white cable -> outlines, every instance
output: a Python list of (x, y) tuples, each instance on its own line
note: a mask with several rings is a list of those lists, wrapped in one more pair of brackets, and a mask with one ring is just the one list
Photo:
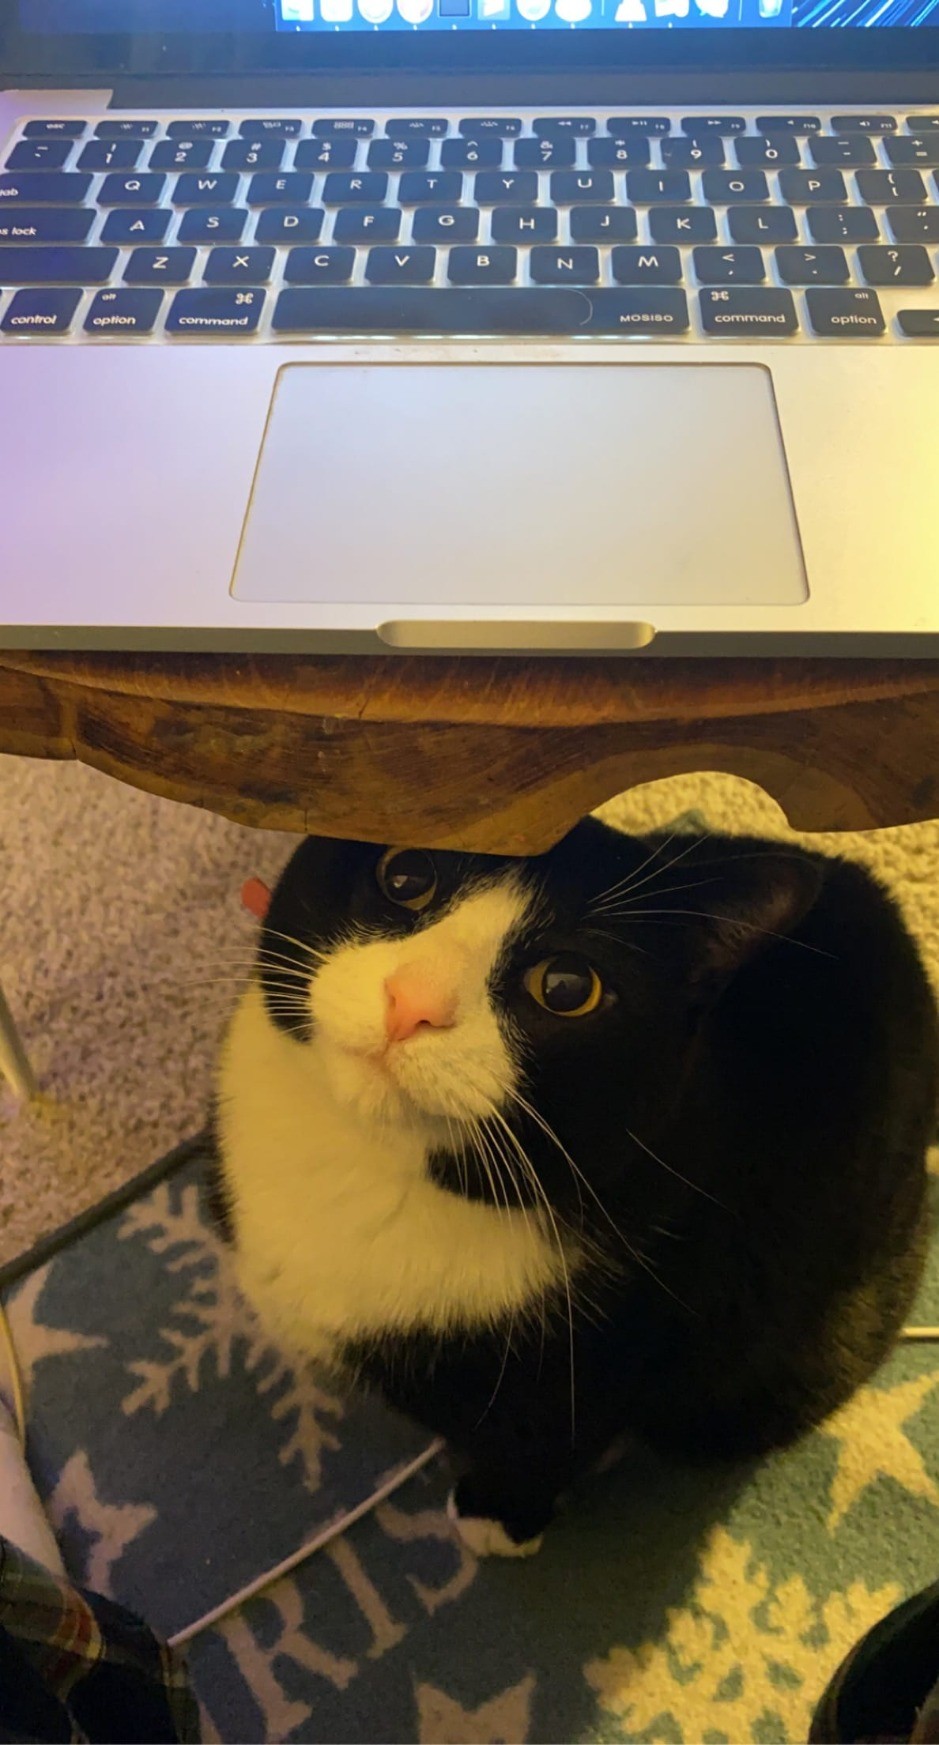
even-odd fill
[(443, 1439), (437, 1439), (404, 1468), (399, 1469), (366, 1499), (351, 1510), (337, 1517), (313, 1538), (281, 1562), (245, 1586), (235, 1594), (168, 1639), (169, 1646), (175, 1648), (189, 1642), (198, 1634), (219, 1622), (274, 1582), (290, 1572), (349, 1528), (398, 1489), (440, 1453), (444, 1446)]

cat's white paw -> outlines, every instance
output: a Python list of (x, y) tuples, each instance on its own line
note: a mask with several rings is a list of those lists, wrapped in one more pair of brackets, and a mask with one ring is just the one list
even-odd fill
[(533, 1556), (540, 1550), (543, 1540), (543, 1534), (522, 1543), (514, 1541), (499, 1522), (481, 1517), (464, 1517), (459, 1514), (452, 1492), (447, 1501), (447, 1516), (454, 1523), (462, 1540), (477, 1557), (495, 1556), (521, 1558)]

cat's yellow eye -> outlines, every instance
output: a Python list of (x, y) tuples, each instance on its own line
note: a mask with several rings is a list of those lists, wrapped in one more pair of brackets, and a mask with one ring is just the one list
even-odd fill
[(406, 848), (389, 848), (381, 857), (376, 868), (376, 880), (383, 894), (392, 902), (409, 910), (418, 912), (426, 908), (432, 901), (437, 889), (437, 876), (432, 857), (424, 851)]
[(567, 1018), (580, 1018), (588, 1015), (598, 1008), (605, 990), (598, 974), (586, 960), (573, 953), (564, 953), (543, 960), (528, 970), (523, 978), (525, 988), (536, 1002), (554, 1015)]

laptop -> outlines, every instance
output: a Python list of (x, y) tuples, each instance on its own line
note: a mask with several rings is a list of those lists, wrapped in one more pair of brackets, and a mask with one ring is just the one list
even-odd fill
[(215, 651), (920, 656), (939, 652), (939, 0), (98, 0), (0, 0), (0, 648)]

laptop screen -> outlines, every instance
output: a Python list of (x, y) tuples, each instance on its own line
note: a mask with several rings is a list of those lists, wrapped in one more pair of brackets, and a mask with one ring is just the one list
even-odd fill
[(810, 29), (939, 26), (939, 0), (200, 0), (195, 6), (192, 0), (20, 0), (21, 29), (29, 33), (57, 32), (132, 33), (158, 30), (169, 33), (227, 31), (337, 36), (354, 33), (525, 32), (541, 33), (607, 31), (620, 37), (629, 32), (746, 29), (767, 32), (783, 29)]

